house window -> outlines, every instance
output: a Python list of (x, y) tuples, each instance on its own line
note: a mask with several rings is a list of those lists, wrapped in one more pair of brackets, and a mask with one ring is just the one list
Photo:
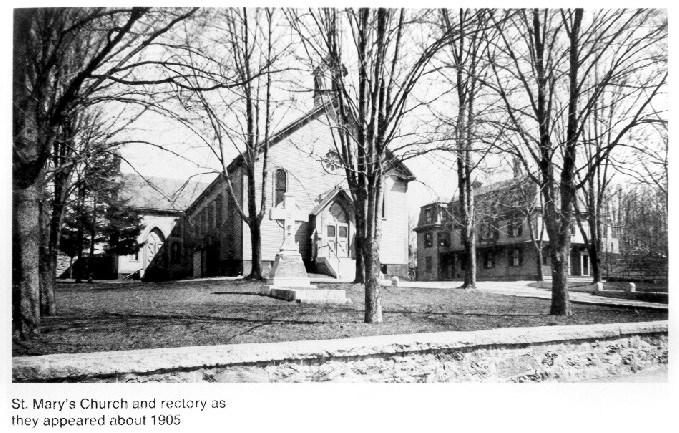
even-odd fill
[(522, 264), (522, 250), (518, 248), (513, 248), (509, 250), (508, 255), (508, 263), (510, 267), (520, 267)]
[(449, 221), (450, 221), (450, 215), (447, 209), (442, 209), (441, 214), (442, 212), (442, 222), (445, 223)]
[(425, 269), (427, 272), (431, 272), (432, 268), (432, 258), (431, 256), (427, 256), (425, 259)]
[(542, 265), (544, 266), (548, 266), (550, 258), (549, 257), (549, 251), (545, 249), (542, 254)]
[(571, 236), (575, 236), (575, 225), (576, 223), (572, 221), (570, 225), (570, 234)]
[(514, 217), (508, 221), (507, 226), (508, 237), (519, 237), (523, 235), (523, 220), (517, 217)]
[(274, 202), (274, 206), (276, 206), (283, 202), (287, 191), (287, 172), (283, 169), (277, 169), (275, 172), (275, 185)]
[(427, 249), (428, 248), (433, 246), (433, 237), (432, 233), (425, 233), (424, 236), (424, 245)]
[(433, 222), (432, 214), (432, 210), (431, 209), (427, 209), (424, 211), (424, 215), (425, 223), (427, 223), (428, 224)]
[(491, 251), (486, 251), (484, 254), (484, 268), (488, 269), (496, 267), (495, 266), (495, 260), (494, 253)]
[(448, 247), (450, 244), (450, 233), (440, 232), (437, 235), (437, 241), (438, 245), (444, 247)]
[(494, 229), (491, 224), (490, 221), (484, 221), (481, 226), (481, 239), (484, 240), (489, 240), (495, 238), (493, 237), (498, 237), (499, 233), (498, 233), (497, 229)]
[(208, 221), (207, 208), (203, 208), (201, 211), (201, 235), (207, 234), (208, 226)]

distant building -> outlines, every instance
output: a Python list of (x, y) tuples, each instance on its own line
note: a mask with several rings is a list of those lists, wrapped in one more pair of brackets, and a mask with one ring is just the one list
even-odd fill
[[(476, 210), (476, 238), (477, 280), (507, 280), (536, 279), (538, 272), (538, 254), (536, 246), (531, 237), (531, 230), (535, 239), (539, 239), (543, 216), (536, 185), (524, 176), (514, 174), (514, 178), (485, 186), (477, 185), (474, 191)], [(426, 281), (463, 279), (465, 257), (457, 209), (458, 203), (456, 198), (451, 202), (438, 202), (427, 204), (421, 208), (417, 228), (417, 272), (418, 280)], [(591, 265), (587, 249), (576, 223), (571, 225), (571, 251), (569, 263), (569, 275), (591, 276)], [(542, 235), (542, 266), (545, 277), (551, 275), (549, 252), (549, 238), (545, 229)], [(613, 237), (611, 228), (607, 226), (603, 243), (608, 253), (618, 254), (618, 240)]]
[(206, 184), (199, 182), (187, 182), (178, 180), (154, 177), (143, 177), (136, 175), (122, 175), (123, 185), (121, 194), (129, 201), (129, 205), (138, 211), (141, 216), (144, 227), (138, 239), (139, 251), (135, 254), (116, 257), (116, 273), (118, 277), (137, 275), (141, 278), (151, 277), (147, 273), (160, 273), (159, 278), (179, 278), (187, 276), (186, 268), (190, 259), (190, 253), (182, 238), (182, 223), (184, 211), (189, 205), (205, 188)]

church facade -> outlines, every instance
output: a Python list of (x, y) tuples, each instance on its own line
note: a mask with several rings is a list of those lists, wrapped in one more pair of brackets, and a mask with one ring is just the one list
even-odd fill
[[(299, 218), (296, 225), (295, 239), (307, 271), (337, 278), (353, 279), (355, 268), (355, 225), (352, 200), (348, 190), (344, 169), (336, 163), (336, 154), (332, 133), (332, 107), (330, 102), (324, 103), (319, 98), (314, 109), (294, 121), (273, 136), (268, 153), (267, 188), (262, 192), (261, 183), (263, 166), (262, 161), (257, 161), (255, 175), (258, 209), (261, 201), (261, 193), (265, 194), (266, 213), (261, 224), (261, 257), (263, 274), (267, 275), (283, 242), (284, 232), (282, 217), (286, 195), (294, 197)], [(219, 175), (186, 209), (181, 222), (174, 227), (171, 236), (181, 239), (173, 254), (172, 246), (161, 252), (166, 259), (167, 277), (184, 275), (196, 278), (202, 277), (247, 275), (252, 267), (250, 230), (235, 206), (236, 201), (243, 210), (247, 209), (247, 172), (241, 158), (237, 158), (227, 167), (235, 197), (228, 195), (226, 181)], [(399, 164), (385, 175), (380, 262), (386, 275), (408, 276), (408, 225), (406, 195), (409, 182), (415, 178), (405, 165)]]

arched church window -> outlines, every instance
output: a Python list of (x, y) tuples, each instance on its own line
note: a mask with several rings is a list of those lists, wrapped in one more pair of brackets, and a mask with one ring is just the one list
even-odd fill
[(274, 202), (274, 206), (276, 206), (283, 202), (285, 194), (287, 191), (287, 172), (283, 169), (277, 169), (275, 172), (275, 183)]

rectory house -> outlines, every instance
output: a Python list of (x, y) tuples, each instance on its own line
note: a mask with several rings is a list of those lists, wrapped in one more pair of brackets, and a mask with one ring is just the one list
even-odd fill
[[(474, 191), (476, 211), (476, 239), (477, 279), (482, 280), (524, 280), (535, 279), (538, 274), (538, 266), (542, 266), (545, 277), (551, 275), (548, 235), (544, 230), (537, 186), (525, 176), (516, 175), (511, 179), (486, 185), (475, 184)], [(417, 278), (423, 281), (463, 279), (465, 256), (457, 210), (458, 202), (454, 197), (453, 202), (434, 202), (421, 207), (416, 231), (417, 235)], [(571, 251), (569, 259), (569, 274), (576, 276), (590, 276), (591, 265), (587, 248), (576, 223), (571, 225)], [(614, 238), (611, 229), (607, 227), (603, 243), (608, 253), (618, 254), (618, 239)], [(538, 249), (542, 246), (542, 260), (539, 260)]]

